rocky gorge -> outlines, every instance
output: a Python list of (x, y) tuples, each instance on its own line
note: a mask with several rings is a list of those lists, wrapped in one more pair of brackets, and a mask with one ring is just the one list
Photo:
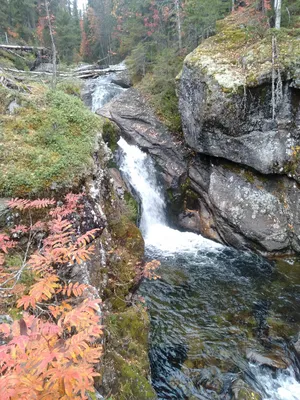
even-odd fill
[(185, 58), (182, 71), (177, 78), (177, 90), (184, 137), (173, 136), (156, 117), (141, 94), (135, 89), (130, 89), (100, 110), (99, 114), (113, 121), (124, 138), (149, 153), (158, 165), (162, 182), (168, 193), (168, 201), (173, 211), (171, 218), (175, 225), (200, 233), (214, 240), (242, 249), (248, 248), (269, 255), (295, 254), (300, 251), (299, 178), (298, 164), (300, 143), (299, 40), (290, 32), (283, 32), (276, 40), (278, 56), (272, 63), (272, 35), (263, 39), (249, 35), (249, 30), (237, 16), (229, 16), (218, 24), (218, 33), (207, 40)]

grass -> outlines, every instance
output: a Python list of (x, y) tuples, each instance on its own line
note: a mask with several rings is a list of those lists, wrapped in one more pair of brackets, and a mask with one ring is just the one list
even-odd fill
[[(92, 156), (97, 134), (102, 128), (102, 120), (90, 112), (76, 96), (68, 94), (61, 90), (50, 91), (42, 87), (34, 87), (32, 96), (15, 94), (17, 101), (21, 106), (16, 110), (14, 115), (2, 114), (0, 118), (0, 166), (1, 170), (0, 183), (0, 196), (39, 196), (49, 194), (53, 189), (68, 188), (76, 186), (84, 176), (90, 172), (93, 164)], [(0, 93), (1, 97), (0, 108), (3, 112), (12, 97), (11, 91), (1, 88)], [(66, 90), (72, 92), (68, 84)]]

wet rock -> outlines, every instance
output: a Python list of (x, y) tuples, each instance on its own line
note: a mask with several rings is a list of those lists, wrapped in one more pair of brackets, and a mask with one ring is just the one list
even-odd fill
[(248, 360), (252, 362), (256, 363), (260, 365), (267, 366), (271, 368), (280, 369), (285, 369), (289, 366), (291, 362), (286, 358), (284, 354), (278, 351), (273, 353), (268, 353), (265, 355), (263, 355), (257, 352), (252, 350), (248, 350), (246, 355)]
[(187, 167), (184, 151), (180, 148), (182, 144), (177, 143), (171, 136), (169, 132), (157, 118), (141, 94), (135, 89), (129, 89), (123, 94), (112, 100), (97, 112), (100, 115), (108, 118), (116, 124), (120, 128), (121, 134), (128, 142), (136, 145), (151, 155), (161, 169), (166, 187), (178, 187), (186, 175)]
[(127, 69), (122, 71), (117, 72), (111, 82), (123, 88), (130, 88), (132, 85), (131, 77), (129, 72)]
[(233, 395), (232, 400), (262, 400), (262, 398), (260, 394), (256, 392), (246, 383), (243, 380), (239, 379), (233, 383), (232, 388)]
[(178, 221), (181, 228), (185, 230), (198, 233), (200, 229), (200, 219), (199, 212), (196, 210), (184, 210), (184, 212), (180, 213), (178, 217)]
[(298, 336), (298, 337), (296, 341), (296, 342), (293, 343), (294, 348), (297, 353), (297, 354), (300, 358), (300, 332)]
[(193, 377), (193, 381), (197, 389), (201, 386), (205, 388), (206, 389), (213, 391), (217, 393), (221, 393), (223, 389), (223, 381), (219, 369), (215, 367), (210, 368), (202, 369), (197, 375)]

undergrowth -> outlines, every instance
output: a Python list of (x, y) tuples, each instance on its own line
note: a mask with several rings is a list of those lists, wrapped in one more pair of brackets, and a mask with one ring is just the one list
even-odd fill
[[(1, 169), (0, 184), (0, 196), (24, 196), (48, 193), (52, 189), (69, 186), (73, 187), (92, 169), (92, 155), (97, 133), (102, 129), (102, 121), (85, 107), (80, 99), (61, 90), (77, 95), (78, 89), (70, 89), (69, 85), (53, 92), (45, 89), (37, 91), (38, 93), (21, 97), (17, 92), (15, 97), (21, 106), (15, 110), (13, 115), (5, 114), (0, 116), (0, 165)], [(5, 89), (1, 89), (0, 111), (4, 111), (9, 103), (14, 98)]]

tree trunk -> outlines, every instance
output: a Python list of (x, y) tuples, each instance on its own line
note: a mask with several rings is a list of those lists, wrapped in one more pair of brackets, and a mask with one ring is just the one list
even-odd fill
[(56, 87), (57, 73), (57, 63), (56, 65), (57, 55), (56, 48), (55, 44), (53, 31), (51, 22), (49, 8), (49, 4), (47, 0), (45, 0), (45, 4), (46, 12), (48, 23), (50, 36), (51, 40), (52, 48), (52, 63), (53, 67), (52, 82), (52, 88), (54, 91)]
[(275, 0), (274, 4), (275, 14), (275, 27), (276, 29), (280, 29), (281, 23), (281, 10), (282, 0)]
[(179, 48), (181, 51), (182, 47), (182, 33), (181, 24), (180, 9), (179, 0), (174, 0), (175, 4), (176, 16), (177, 26), (178, 38), (178, 42)]

